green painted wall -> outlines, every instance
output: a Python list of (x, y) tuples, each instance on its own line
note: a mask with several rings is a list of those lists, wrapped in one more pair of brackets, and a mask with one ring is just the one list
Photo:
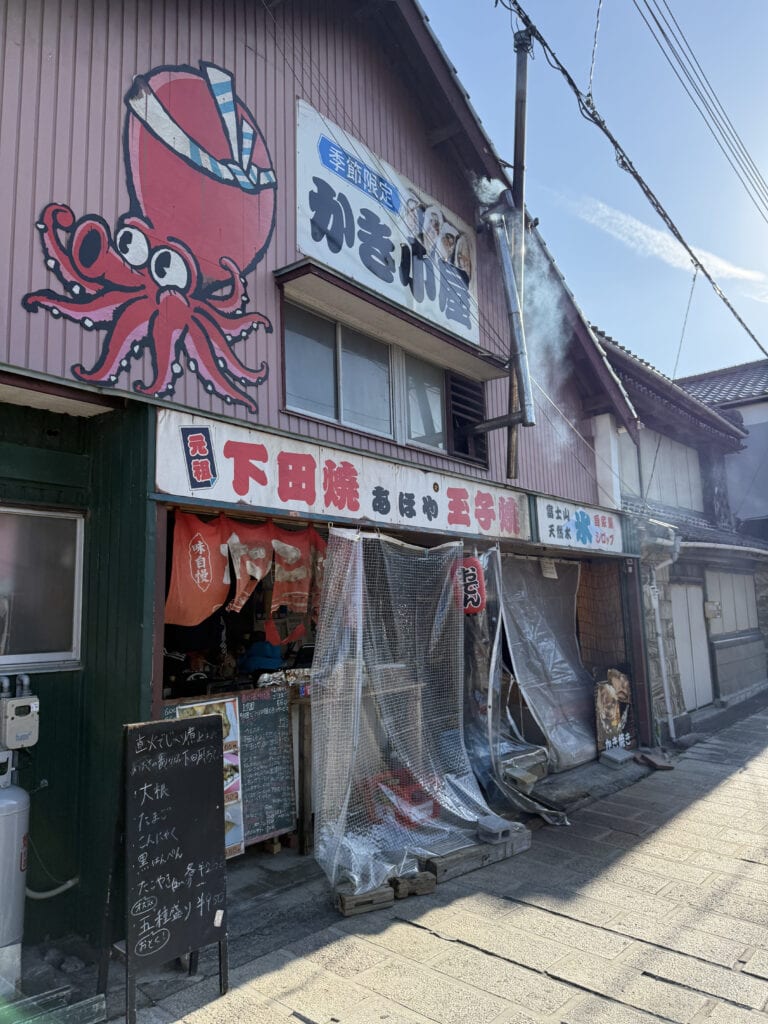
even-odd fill
[(74, 930), (98, 940), (117, 804), (122, 723), (149, 718), (154, 570), (154, 511), (148, 500), (154, 436), (154, 409), (138, 404), (84, 420), (16, 406), (0, 405), (0, 503), (78, 510), (86, 514), (83, 595), (82, 667), (75, 671), (34, 674), (33, 689), (40, 697), (40, 738), (37, 746), (19, 754), (20, 783), (32, 794), (28, 886), (41, 891), (77, 875), (81, 883), (65, 895), (44, 901), (26, 901), (25, 938), (28, 942)]
[(147, 720), (150, 716), (154, 578), (155, 574), (155, 511), (148, 498), (154, 447), (154, 409), (136, 404), (120, 416), (98, 417), (93, 424), (92, 510), (85, 613), (83, 706), (81, 745), (81, 795), (80, 810), (81, 876), (78, 933), (99, 940), (119, 794), (123, 723)]

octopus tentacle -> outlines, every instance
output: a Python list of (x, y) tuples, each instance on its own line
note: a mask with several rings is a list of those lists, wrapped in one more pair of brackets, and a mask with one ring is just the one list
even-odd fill
[(194, 303), (193, 310), (194, 314), (207, 320), (223, 335), (227, 342), (236, 340), (238, 336), (245, 338), (254, 330), (263, 327), (268, 333), (272, 331), (272, 325), (268, 318), (259, 313), (255, 312), (234, 317), (229, 317), (222, 314), (214, 308), (207, 304), (198, 303)]
[(267, 363), (263, 360), (258, 369), (251, 369), (237, 356), (220, 332), (216, 324), (206, 324), (205, 319), (197, 314), (196, 309), (192, 315), (192, 319), (202, 331), (219, 367), (235, 377), (240, 378), (241, 383), (260, 384), (265, 382), (269, 372)]
[(128, 366), (132, 346), (138, 346), (144, 339), (149, 337), (149, 325), (156, 305), (145, 297), (131, 303), (121, 312), (104, 341), (100, 356), (93, 368), (88, 371), (80, 364), (72, 365), (71, 371), (75, 377), (83, 381), (111, 386)]
[(40, 308), (47, 310), (54, 317), (62, 316), (80, 324), (87, 329), (109, 327), (115, 320), (119, 320), (131, 305), (146, 298), (146, 292), (126, 300), (126, 292), (107, 289), (98, 294), (89, 296), (81, 300), (65, 298), (50, 290), (27, 294), (22, 300), (24, 308), (33, 313)]
[(187, 354), (190, 361), (190, 369), (202, 378), (206, 390), (215, 393), (224, 400), (243, 404), (251, 413), (258, 413), (258, 406), (250, 397), (225, 376), (219, 365), (216, 349), (202, 324), (195, 317), (190, 325), (186, 341)]
[(179, 350), (182, 348), (184, 335), (188, 328), (187, 324), (174, 325), (166, 318), (161, 317), (156, 312), (149, 325), (148, 335), (152, 342), (152, 360), (154, 375), (151, 383), (138, 382), (134, 384), (134, 389), (137, 393), (157, 396), (173, 392), (175, 380), (182, 374), (182, 368), (178, 361)]
[(222, 257), (219, 261), (220, 266), (229, 272), (230, 278), (229, 284), (231, 291), (228, 295), (207, 297), (205, 301), (214, 309), (223, 314), (228, 315), (236, 314), (247, 306), (248, 296), (245, 288), (246, 280), (237, 264), (227, 257)]
[(63, 204), (50, 203), (45, 208), (36, 225), (40, 233), (41, 246), (44, 254), (46, 266), (55, 273), (66, 284), (77, 286), (79, 290), (94, 293), (99, 289), (97, 284), (82, 277), (72, 262), (71, 256), (66, 247), (62, 245), (58, 234), (59, 230), (71, 232), (75, 223), (75, 217), (71, 208)]

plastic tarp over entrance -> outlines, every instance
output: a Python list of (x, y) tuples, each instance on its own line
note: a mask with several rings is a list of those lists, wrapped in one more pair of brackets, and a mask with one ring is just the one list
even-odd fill
[(515, 679), (534, 719), (546, 738), (550, 757), (550, 769), (555, 772), (563, 771), (596, 758), (594, 683), (581, 661), (576, 633), (576, 599), (580, 570), (579, 562), (560, 560), (553, 562), (557, 578), (544, 576), (540, 559), (503, 554), (501, 558), (501, 614)]
[(413, 547), (387, 537), (333, 529), (330, 534), (312, 678), (313, 764), (313, 798), (315, 811), (315, 856), (333, 885), (350, 884), (354, 892), (364, 892), (418, 869), (418, 857), (445, 854), (476, 841), (477, 819), (490, 813), (472, 771), (463, 739), (463, 613), (455, 579), (462, 557), (462, 543), (450, 543), (431, 549)]
[(491, 808), (500, 814), (519, 811), (539, 815), (550, 824), (568, 824), (566, 815), (530, 794), (536, 781), (548, 773), (550, 756), (547, 748), (526, 742), (510, 706), (514, 683), (506, 658), (501, 609), (501, 555), (497, 547), (475, 555), (481, 563), (486, 597), (485, 606), (479, 613), (465, 616), (465, 739), (471, 763)]

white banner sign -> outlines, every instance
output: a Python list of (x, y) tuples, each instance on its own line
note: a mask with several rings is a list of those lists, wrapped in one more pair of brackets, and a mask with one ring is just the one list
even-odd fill
[(340, 523), (365, 523), (419, 530), (433, 530), (465, 536), (531, 539), (527, 494), (469, 480), (393, 463), (162, 408), (158, 411), (156, 486), (159, 493), (245, 505), (276, 514), (319, 515)]
[(297, 138), (297, 245), (301, 252), (398, 305), (471, 343), (479, 344), (475, 237), (469, 226), (424, 193), (354, 138), (299, 100)]
[(545, 545), (599, 551), (607, 553), (619, 553), (623, 552), (621, 518), (618, 513), (553, 499), (538, 497), (536, 501), (536, 513), (541, 543)]

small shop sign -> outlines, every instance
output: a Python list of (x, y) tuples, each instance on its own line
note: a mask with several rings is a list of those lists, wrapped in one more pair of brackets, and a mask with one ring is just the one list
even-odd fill
[(606, 680), (598, 682), (595, 687), (596, 725), (597, 748), (600, 752), (617, 748), (626, 749), (634, 749), (637, 745), (637, 737), (634, 719), (630, 680), (624, 673), (616, 669), (608, 669)]
[(543, 545), (615, 553), (623, 553), (622, 523), (620, 514), (603, 509), (565, 502), (559, 499), (536, 497), (536, 513), (540, 540)]
[[(500, 539), (531, 540), (528, 497), (525, 493), (383, 460), (166, 409), (158, 410), (156, 485), (159, 493), (200, 498), (286, 514), (319, 516), (340, 523), (361, 523)], [(202, 468), (189, 455), (190, 440), (199, 436), (206, 440)], [(200, 472), (213, 482), (201, 493), (198, 478)], [(210, 465), (216, 465), (217, 473), (209, 477)]]
[(479, 345), (475, 234), (465, 222), (414, 185), (355, 138), (300, 100), (297, 113), (297, 246), (301, 252), (369, 290), (466, 341)]

